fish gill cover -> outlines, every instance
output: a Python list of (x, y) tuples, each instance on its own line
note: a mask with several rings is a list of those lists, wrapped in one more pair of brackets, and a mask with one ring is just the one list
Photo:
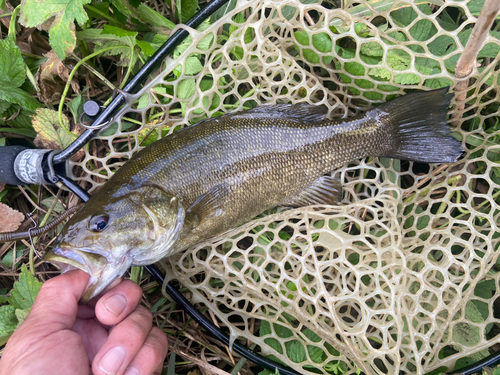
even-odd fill
[[(383, 158), (368, 158), (350, 164), (336, 173), (345, 186), (344, 203), (337, 207), (310, 207), (269, 213), (221, 237), (163, 261), (169, 279), (178, 279), (193, 292), (193, 300), (209, 307), (218, 321), (229, 329), (233, 338), (243, 338), (258, 345), (264, 354), (271, 355), (302, 373), (357, 374), (421, 374), (471, 363), (487, 356), (498, 339), (500, 320), (494, 309), (500, 295), (497, 259), (499, 243), (500, 156), (498, 110), (500, 33), (492, 30), (478, 56), (478, 65), (466, 86), (467, 97), (464, 109), (454, 104), (449, 121), (467, 151), (456, 164), (426, 165)], [(412, 90), (426, 90), (450, 86), (452, 93), (461, 79), (456, 78), (455, 65), (464, 49), (483, 3), (479, 1), (343, 1), (343, 9), (329, 9), (314, 1), (240, 0), (197, 30), (189, 30), (191, 38), (176, 49), (172, 58), (165, 61), (161, 70), (133, 100), (133, 108), (120, 113), (116, 124), (99, 135), (73, 170), (76, 179), (88, 181), (95, 190), (135, 152), (158, 139), (202, 119), (266, 104), (307, 102), (327, 106), (330, 118), (356, 114)]]

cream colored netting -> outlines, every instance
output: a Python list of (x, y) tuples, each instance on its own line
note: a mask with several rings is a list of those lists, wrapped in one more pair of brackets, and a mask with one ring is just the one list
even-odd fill
[[(463, 160), (452, 165), (422, 165), (394, 160), (369, 158), (349, 165), (339, 173), (345, 187), (344, 204), (338, 207), (311, 207), (266, 215), (216, 240), (163, 261), (170, 279), (178, 279), (193, 292), (193, 300), (209, 307), (234, 338), (245, 338), (301, 373), (313, 373), (422, 374), (438, 368), (452, 368), (457, 360), (468, 356), (471, 363), (489, 354), (486, 349), (498, 342), (500, 317), (498, 303), (500, 278), (497, 265), (500, 180), (498, 110), (491, 111), (498, 99), (499, 58), (486, 51), (469, 83), (468, 100), (462, 118), (453, 125), (467, 150)], [(97, 139), (73, 170), (76, 178), (88, 181), (94, 190), (139, 148), (199, 119), (263, 104), (307, 102), (327, 104), (332, 117), (351, 115), (412, 89), (427, 90), (431, 87), (455, 86), (454, 66), (466, 43), (458, 34), (476, 21), (466, 1), (403, 2), (399, 1), (344, 1), (344, 10), (325, 8), (317, 4), (305, 5), (293, 0), (239, 0), (235, 9), (202, 31), (189, 30), (193, 39), (168, 60), (144, 91), (134, 97), (133, 109), (117, 117), (118, 126)], [(459, 8), (467, 20), (454, 28), (436, 19), (445, 9)], [(500, 41), (490, 34), (484, 47), (500, 51)], [(415, 13), (417, 17), (407, 26), (403, 20)], [(432, 30), (426, 40), (423, 30)], [(484, 282), (491, 286), (485, 294)]]

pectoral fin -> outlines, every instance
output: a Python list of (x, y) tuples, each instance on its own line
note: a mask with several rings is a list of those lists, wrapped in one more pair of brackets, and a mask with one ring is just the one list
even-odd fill
[(228, 185), (217, 185), (201, 196), (186, 210), (185, 225), (191, 228), (198, 226), (201, 221), (223, 215), (223, 205), (229, 191)]
[(323, 176), (319, 178), (312, 184), (304, 190), (296, 197), (282, 204), (282, 206), (295, 207), (300, 207), (312, 205), (337, 205), (342, 199), (342, 186), (339, 180), (330, 176)]

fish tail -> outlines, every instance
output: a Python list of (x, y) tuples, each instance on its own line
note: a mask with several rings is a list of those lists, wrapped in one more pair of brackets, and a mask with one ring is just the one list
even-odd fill
[(463, 154), (462, 143), (450, 135), (450, 127), (446, 124), (447, 110), (454, 95), (447, 92), (449, 87), (445, 88), (424, 92), (411, 93), (391, 101), (377, 108), (384, 112), (389, 114), (389, 119), (391, 143), (391, 149), (382, 156), (413, 161), (431, 163), (449, 163), (454, 162)]

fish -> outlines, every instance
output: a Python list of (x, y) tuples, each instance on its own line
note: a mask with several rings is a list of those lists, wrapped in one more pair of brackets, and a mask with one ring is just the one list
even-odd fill
[(350, 161), (367, 157), (387, 157), (427, 163), (453, 163), (463, 154), (462, 143), (451, 136), (451, 130), (445, 121), (453, 95), (445, 88), (430, 91), (409, 93), (355, 116), (341, 119), (327, 119), (327, 106), (304, 103), (268, 105), (204, 120), (166, 136), (138, 152), (111, 177), (66, 224), (57, 239), (55, 248), (45, 254), (44, 259), (60, 266), (62, 271), (76, 267), (89, 273), (91, 277), (81, 302), (94, 298), (130, 267), (149, 265), (239, 226), (273, 207), (298, 207), (310, 205), (336, 205), (342, 200), (342, 183), (331, 174)]

